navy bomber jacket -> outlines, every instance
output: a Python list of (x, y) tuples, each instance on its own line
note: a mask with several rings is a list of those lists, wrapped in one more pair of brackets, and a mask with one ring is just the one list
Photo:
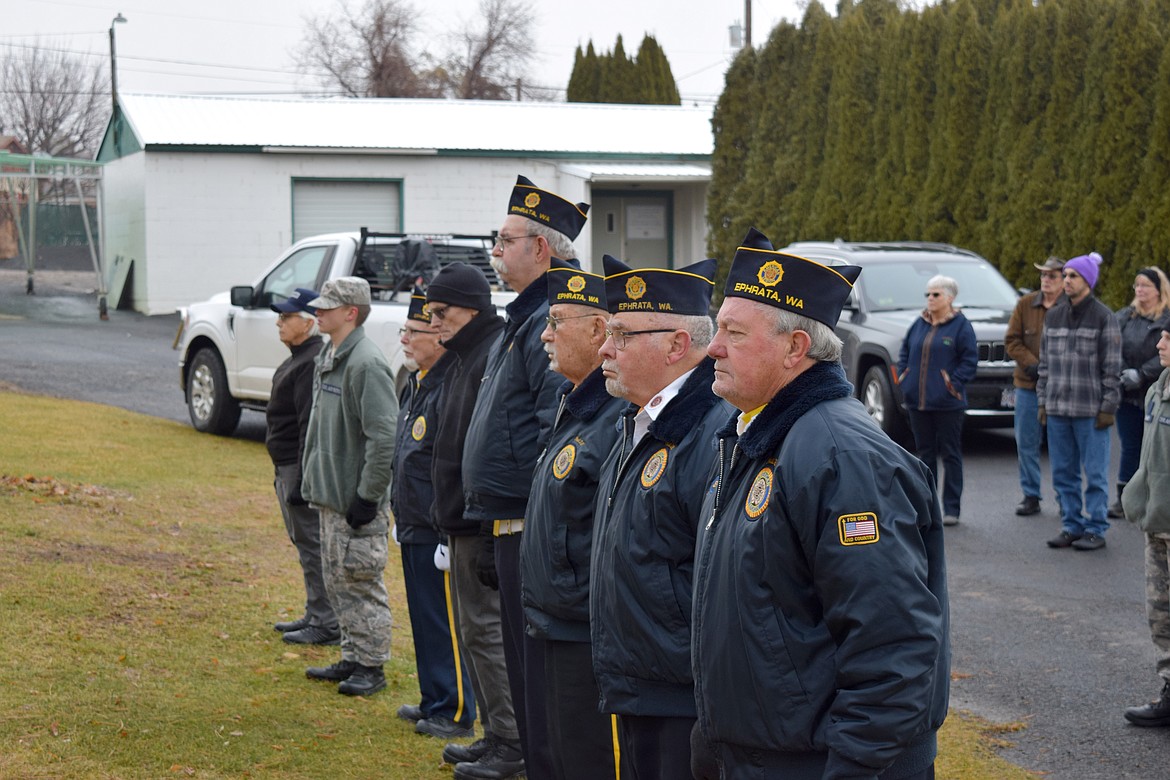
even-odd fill
[(420, 380), (418, 371), (412, 374), (400, 397), (394, 475), (390, 502), (394, 517), (398, 542), (402, 544), (439, 544), (440, 538), (432, 523), (432, 507), (434, 492), (431, 473), (435, 436), (441, 409), (443, 382), (448, 369), (459, 358), (452, 353), (444, 353)]

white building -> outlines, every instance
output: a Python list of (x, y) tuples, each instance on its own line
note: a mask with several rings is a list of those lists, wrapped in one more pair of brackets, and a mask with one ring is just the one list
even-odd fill
[(679, 267), (706, 257), (706, 197), (713, 146), (710, 108), (556, 103), (395, 99), (267, 99), (121, 94), (119, 113), (109, 125), (98, 157), (105, 165), (105, 242), (111, 297), (147, 314), (162, 314), (237, 284), (249, 284), (288, 244), (309, 235), (368, 227), (372, 230), (418, 234), (490, 234), (500, 227), (517, 173), (568, 199), (592, 204), (589, 222), (575, 244), (585, 267), (600, 268), (600, 255), (610, 253), (635, 266)]

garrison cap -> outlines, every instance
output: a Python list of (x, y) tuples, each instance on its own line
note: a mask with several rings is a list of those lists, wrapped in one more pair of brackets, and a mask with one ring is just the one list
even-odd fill
[(314, 290), (306, 288), (296, 288), (295, 292), (286, 298), (283, 302), (271, 305), (272, 310), (279, 313), (290, 313), (296, 311), (305, 312), (309, 314), (316, 314), (316, 308), (309, 302), (318, 297), (318, 293)]
[(332, 309), (345, 306), (371, 305), (371, 296), (369, 284), (365, 279), (358, 277), (342, 277), (327, 282), (323, 285), (320, 295), (308, 304), (319, 309)]
[(603, 276), (586, 272), (560, 258), (552, 257), (547, 275), (548, 301), (550, 306), (558, 304), (575, 304), (589, 306), (607, 311), (605, 281)]
[(589, 205), (584, 203), (574, 204), (555, 194), (539, 188), (530, 180), (519, 174), (509, 202), (508, 213), (521, 216), (548, 227), (567, 236), (571, 242), (575, 240), (586, 222)]
[(603, 255), (607, 305), (610, 313), (637, 312), (653, 312), (686, 315), (708, 315), (717, 263), (715, 259), (706, 259), (680, 269), (645, 268), (633, 269), (620, 260), (610, 255)]
[(751, 227), (733, 259), (724, 292), (725, 297), (738, 297), (759, 302), (799, 314), (832, 327), (836, 326), (841, 311), (862, 269), (858, 266), (829, 266), (797, 256), (776, 251), (767, 237)]
[(431, 319), (431, 314), (429, 308), (425, 291), (416, 284), (411, 295), (407, 316), (407, 320), (411, 320), (430, 324)]

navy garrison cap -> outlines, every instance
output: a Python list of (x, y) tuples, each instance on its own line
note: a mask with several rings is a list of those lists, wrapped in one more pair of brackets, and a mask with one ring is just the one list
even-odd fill
[(586, 272), (560, 258), (552, 257), (550, 261), (550, 268), (547, 274), (548, 300), (550, 306), (568, 303), (589, 306), (607, 311), (606, 301), (605, 280), (603, 276)]
[(797, 256), (776, 251), (767, 237), (754, 228), (750, 228), (732, 262), (724, 292), (725, 297), (738, 297), (763, 303), (799, 314), (832, 327), (836, 326), (841, 311), (862, 269), (855, 265), (828, 266)]
[(567, 236), (571, 242), (576, 239), (586, 222), (589, 205), (584, 203), (575, 204), (555, 194), (539, 188), (531, 181), (522, 175), (518, 177), (509, 202), (508, 213), (521, 216), (548, 227)]
[(610, 255), (603, 255), (603, 262), (608, 310), (612, 313), (636, 312), (640, 311), (688, 315), (708, 315), (717, 263), (714, 259), (703, 260), (680, 269), (644, 268), (632, 269), (620, 260)]
[(431, 315), (428, 305), (425, 291), (420, 287), (416, 285), (413, 290), (410, 300), (407, 317), (408, 320), (430, 323), (431, 319)]

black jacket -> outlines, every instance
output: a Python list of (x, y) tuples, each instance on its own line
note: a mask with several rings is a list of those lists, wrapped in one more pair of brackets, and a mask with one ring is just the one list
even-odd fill
[(314, 359), (325, 344), (321, 337), (312, 337), (298, 345), (290, 347), (291, 355), (274, 372), (270, 398), (266, 410), (267, 431), (266, 436), (266, 446), (274, 465), (301, 464), (308, 423), (312, 408), (313, 392)]
[(463, 464), (463, 473), (468, 516), (479, 520), (516, 519), (524, 517), (536, 460), (548, 438), (557, 406), (556, 392), (565, 378), (550, 370), (548, 356), (539, 337), (548, 323), (547, 279), (542, 275), (506, 307), (508, 318), (502, 337), (493, 345), (483, 376), (483, 382), (467, 433)]
[(539, 458), (533, 478), (521, 548), (522, 601), (530, 636), (561, 641), (589, 642), (589, 585), (595, 499), (598, 491), (601, 468), (619, 438), (618, 416), (627, 403), (606, 393), (604, 378), (599, 367), (575, 389), (566, 381), (559, 390), (560, 402), (549, 444)]
[(435, 492), (433, 507), (433, 523), (438, 531), (449, 536), (470, 536), (479, 533), (479, 520), (466, 518), (463, 479), (463, 454), (466, 435), (480, 387), (490, 348), (503, 329), (505, 323), (492, 309), (481, 312), (444, 345), (454, 359), (445, 376), (442, 407), (435, 433), (432, 468), (432, 482)]
[[(780, 391), (739, 437), (733, 418), (719, 434), (720, 458), (716, 484), (704, 503), (696, 567), (692, 655), (700, 726), (708, 739), (738, 747), (771, 776), (790, 778), (874, 778), (896, 763), (889, 776), (900, 777), (929, 766), (935, 755), (935, 733), (946, 717), (949, 686), (949, 615), (941, 518), (933, 480), (925, 466), (887, 438), (852, 395), (839, 364), (818, 363)], [(726, 778), (756, 777), (747, 767), (725, 766)]]
[(402, 544), (418, 544), (431, 545), (439, 543), (440, 538), (433, 525), (431, 516), (434, 494), (431, 471), (435, 437), (443, 394), (443, 381), (448, 368), (458, 359), (453, 355), (445, 352), (420, 381), (418, 371), (411, 375), (400, 396), (394, 474), (390, 503), (394, 516), (398, 542)]
[(715, 434), (733, 409), (712, 393), (713, 361), (706, 357), (684, 383), (678, 395), (669, 402), (636, 446), (631, 447), (636, 409), (631, 403), (623, 410), (621, 440), (604, 465), (597, 497), (590, 595), (590, 615), (595, 674), (602, 696), (602, 712), (632, 715), (694, 717), (695, 709), (690, 653), (692, 578), (697, 523), (716, 457)]

